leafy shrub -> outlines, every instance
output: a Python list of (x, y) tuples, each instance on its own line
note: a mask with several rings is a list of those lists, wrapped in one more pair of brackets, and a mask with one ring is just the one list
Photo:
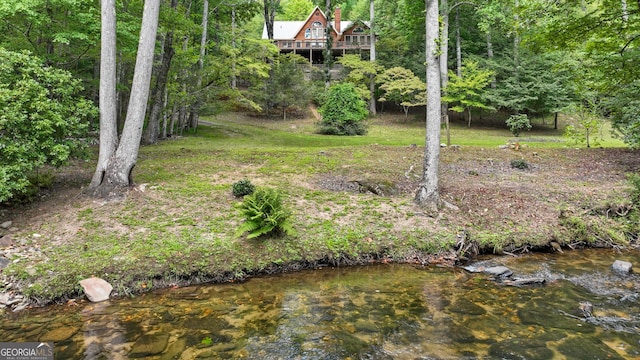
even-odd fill
[(363, 135), (367, 132), (364, 122), (368, 114), (365, 102), (358, 95), (353, 85), (348, 83), (343, 83), (334, 85), (329, 88), (326, 100), (323, 106), (319, 110), (323, 117), (319, 125), (318, 131), (320, 134), (335, 135)]
[(525, 130), (530, 130), (532, 127), (527, 115), (525, 114), (518, 114), (516, 115), (511, 115), (506, 121), (507, 125), (514, 136), (518, 137), (521, 131), (527, 129)]
[(247, 179), (243, 179), (233, 184), (232, 189), (233, 195), (236, 197), (241, 197), (252, 194), (255, 190), (255, 186)]
[(260, 236), (274, 233), (277, 234), (289, 234), (293, 233), (293, 228), (289, 219), (291, 215), (290, 211), (286, 209), (282, 202), (282, 197), (280, 192), (271, 188), (257, 188), (252, 194), (245, 197), (243, 202), (238, 205), (241, 214), (245, 220), (237, 230), (236, 236), (240, 236), (246, 232), (248, 232), (247, 238), (255, 238)]
[(525, 170), (529, 168), (529, 166), (528, 162), (524, 159), (515, 159), (510, 162), (512, 168), (520, 169), (521, 170)]
[(47, 164), (58, 166), (64, 165), (73, 154), (77, 154), (85, 144), (83, 140), (87, 135), (89, 123), (98, 117), (98, 110), (92, 103), (81, 96), (82, 88), (80, 80), (74, 79), (69, 72), (45, 66), (40, 59), (25, 53), (10, 52), (0, 47), (0, 126), (0, 204), (15, 196), (29, 192), (31, 184), (28, 175)]

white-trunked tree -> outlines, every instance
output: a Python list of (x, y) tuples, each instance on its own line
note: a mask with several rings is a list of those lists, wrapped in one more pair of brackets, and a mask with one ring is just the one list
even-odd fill
[(92, 194), (102, 197), (108, 197), (116, 195), (133, 184), (132, 171), (136, 163), (138, 154), (149, 94), (159, 16), (160, 0), (147, 0), (144, 4), (142, 21), (135, 68), (128, 109), (122, 134), (119, 143), (117, 138), (115, 112), (116, 114), (115, 90), (116, 36), (115, 0), (102, 0), (101, 10), (102, 20), (100, 99), (100, 146), (99, 159), (96, 170), (90, 186)]
[(440, 201), (438, 186), (438, 174), (440, 150), (441, 99), (440, 69), (438, 57), (439, 51), (439, 23), (438, 0), (425, 0), (426, 10), (426, 78), (427, 86), (426, 139), (422, 178), (415, 197), (416, 203), (430, 211), (437, 212)]

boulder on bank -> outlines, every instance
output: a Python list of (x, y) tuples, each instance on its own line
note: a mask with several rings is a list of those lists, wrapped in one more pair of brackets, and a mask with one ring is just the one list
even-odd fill
[(110, 294), (113, 289), (112, 285), (100, 278), (93, 277), (86, 279), (80, 281), (80, 285), (82, 286), (87, 297), (91, 302), (99, 302), (104, 301), (109, 299)]

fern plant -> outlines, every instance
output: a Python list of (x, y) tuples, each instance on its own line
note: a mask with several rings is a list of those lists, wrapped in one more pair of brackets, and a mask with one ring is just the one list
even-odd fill
[(238, 207), (241, 215), (245, 221), (241, 224), (236, 233), (238, 237), (248, 232), (247, 238), (254, 238), (269, 234), (293, 234), (293, 227), (290, 221), (291, 212), (282, 204), (282, 196), (280, 192), (271, 188), (257, 188), (253, 193), (245, 197), (242, 203), (239, 203)]

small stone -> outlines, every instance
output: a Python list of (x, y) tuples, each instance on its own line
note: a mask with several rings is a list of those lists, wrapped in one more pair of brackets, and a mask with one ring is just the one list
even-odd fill
[(8, 259), (0, 256), (0, 269), (2, 269), (6, 267), (11, 261)]
[(135, 358), (156, 355), (162, 353), (165, 349), (167, 347), (169, 336), (168, 334), (145, 334), (138, 339), (133, 346), (132, 350), (129, 354), (129, 357)]
[(632, 264), (629, 262), (619, 260), (615, 260), (612, 266), (613, 271), (624, 274), (628, 274), (631, 273), (632, 269)]
[(6, 305), (9, 300), (10, 296), (10, 294), (8, 293), (0, 293), (0, 305)]
[(28, 275), (33, 276), (35, 276), (37, 274), (37, 270), (32, 266), (27, 266), (25, 269), (25, 271)]
[(8, 234), (1, 237), (0, 238), (0, 247), (3, 248), (9, 247), (13, 245), (12, 237)]
[(91, 302), (98, 302), (108, 300), (110, 294), (113, 289), (112, 285), (104, 280), (99, 278), (94, 277), (86, 279), (80, 281), (80, 285), (82, 286), (87, 297)]
[(7, 229), (9, 229), (11, 227), (12, 223), (12, 221), (6, 221), (0, 224), (0, 228)]

